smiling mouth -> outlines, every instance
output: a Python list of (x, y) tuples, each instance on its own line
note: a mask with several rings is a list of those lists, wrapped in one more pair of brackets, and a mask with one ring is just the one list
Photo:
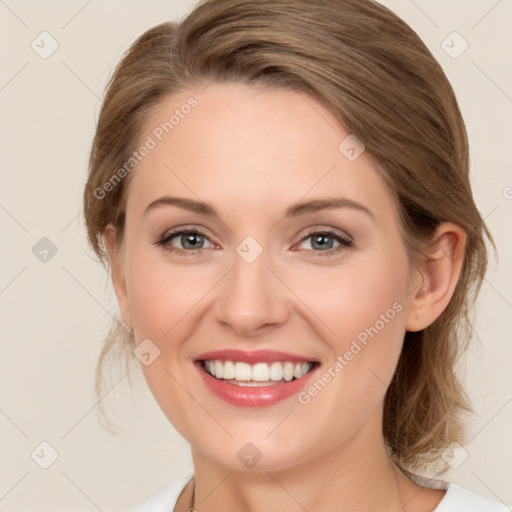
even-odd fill
[(263, 362), (252, 364), (238, 361), (222, 360), (217, 359), (215, 360), (201, 360), (199, 361), (202, 368), (206, 373), (217, 380), (238, 386), (251, 387), (255, 387), (272, 386), (287, 383), (301, 378), (308, 374), (319, 363), (306, 361), (300, 362), (294, 362), (288, 361), (267, 363)]

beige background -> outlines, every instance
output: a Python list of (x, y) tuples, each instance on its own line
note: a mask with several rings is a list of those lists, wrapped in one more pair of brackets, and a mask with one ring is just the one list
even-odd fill
[[(105, 83), (125, 48), (144, 30), (162, 21), (179, 18), (190, 9), (191, 1), (54, 0), (50, 2), (0, 0), (1, 68), (0, 73), (1, 149), (0, 225), (3, 233), (0, 272), (0, 312), (3, 332), (0, 365), (0, 463), (0, 511), (120, 511), (142, 500), (182, 474), (191, 466), (188, 446), (172, 428), (149, 393), (138, 368), (132, 398), (124, 374), (114, 375), (112, 390), (102, 399), (124, 431), (114, 438), (99, 426), (93, 388), (93, 373), (103, 334), (116, 307), (103, 269), (93, 258), (86, 244), (81, 211), (81, 196), (86, 174), (86, 161)], [(512, 241), (510, 223), (512, 216), (512, 123), (512, 70), (510, 66), (512, 3), (506, 0), (388, 0), (384, 2), (418, 32), (441, 63), (455, 89), (469, 132), (472, 155), (472, 178), (477, 204), (495, 237), (499, 251), (499, 264), (491, 263), (481, 295), (477, 328), (482, 345), (475, 344), (467, 359), (467, 386), (477, 412), (470, 427), (474, 438), (467, 448), (467, 460), (443, 477), (489, 497), (512, 503), (512, 380), (510, 371), (512, 312)], [(469, 48), (455, 60), (445, 52), (441, 43), (455, 30), (469, 43)], [(43, 237), (49, 238), (58, 251), (43, 263), (32, 251)], [(46, 470), (39, 465), (51, 462), (51, 448), (40, 443), (47, 441), (59, 456)], [(39, 53), (51, 50), (52, 38), (59, 44), (57, 50), (45, 60)], [(446, 43), (458, 52), (464, 41), (450, 37)], [(52, 36), (38, 36), (45, 30)]]

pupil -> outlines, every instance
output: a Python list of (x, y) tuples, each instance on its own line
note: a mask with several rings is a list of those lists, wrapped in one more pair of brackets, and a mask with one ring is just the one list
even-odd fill
[[(327, 244), (328, 246), (329, 244), (325, 242), (325, 240), (331, 238), (330, 236), (323, 235), (319, 235), (314, 238), (315, 242), (317, 240), (323, 240), (323, 242), (320, 243), (320, 248), (321, 248), (325, 249)], [(327, 248), (331, 248), (330, 246)]]
[[(187, 243), (188, 245), (189, 243), (193, 246), (194, 245), (194, 241), (196, 238), (196, 244), (197, 242), (197, 238), (201, 236), (197, 234), (187, 234), (189, 235), (184, 235), (185, 240), (184, 247), (187, 247)], [(187, 248), (195, 249), (195, 247), (189, 247)], [(198, 244), (201, 245), (201, 243)]]

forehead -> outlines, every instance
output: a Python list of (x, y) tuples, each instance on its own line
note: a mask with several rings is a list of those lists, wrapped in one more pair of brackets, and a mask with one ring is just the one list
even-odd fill
[(391, 197), (380, 176), (373, 158), (366, 152), (358, 139), (339, 123), (333, 113), (309, 96), (287, 89), (263, 89), (235, 83), (223, 84), (212, 83), (205, 90), (193, 89), (180, 92), (166, 98), (154, 111), (145, 125), (141, 139), (150, 149), (133, 170), (128, 198), (128, 208), (140, 212), (157, 197), (166, 194), (205, 200), (225, 209), (270, 211), (309, 197), (344, 197), (377, 207), (393, 209)]

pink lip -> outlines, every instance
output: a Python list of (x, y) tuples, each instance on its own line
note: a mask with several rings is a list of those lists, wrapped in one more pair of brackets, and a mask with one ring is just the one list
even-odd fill
[(259, 362), (271, 363), (272, 362), (284, 362), (288, 361), (293, 362), (317, 362), (308, 357), (281, 352), (267, 350), (249, 351), (245, 351), (230, 349), (225, 350), (213, 351), (199, 355), (195, 360), (227, 360), (237, 362), (244, 362), (250, 364), (255, 364)]
[[(209, 391), (222, 400), (232, 405), (249, 408), (270, 406), (299, 393), (308, 383), (319, 366), (313, 367), (308, 374), (298, 379), (273, 385), (257, 387), (238, 386), (215, 378), (205, 371), (202, 361), (198, 360), (194, 365), (198, 370), (202, 379)], [(210, 353), (204, 354), (200, 358), (210, 359), (225, 359), (222, 357), (218, 357), (218, 353), (214, 352)], [(289, 354), (284, 358), (280, 357), (272, 361), (291, 361)], [(239, 359), (233, 359), (231, 354), (226, 360), (242, 361)], [(258, 356), (255, 362), (268, 362), (263, 360)], [(293, 361), (303, 361), (306, 359), (298, 358)], [(255, 353), (251, 353), (251, 357), (255, 357)], [(277, 353), (273, 352), (272, 357)], [(212, 353), (216, 357), (211, 357)]]

